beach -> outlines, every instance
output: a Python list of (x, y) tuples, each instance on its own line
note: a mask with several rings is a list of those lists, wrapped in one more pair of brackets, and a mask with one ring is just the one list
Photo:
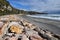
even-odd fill
[(8, 15), (0, 16), (0, 40), (59, 40), (60, 38), (60, 31), (59, 33), (60, 28), (58, 24), (60, 24), (58, 23), (60, 22), (51, 20), (45, 19), (38, 18), (40, 19), (36, 18), (32, 18), (25, 15), (21, 15), (17, 14), (19, 15)]
[(39, 27), (44, 30), (47, 30), (55, 34), (60, 35), (60, 21), (53, 20), (41, 18), (36, 18), (23, 15), (24, 16), (18, 16), (21, 17), (24, 19), (25, 19), (34, 24), (38, 27)]

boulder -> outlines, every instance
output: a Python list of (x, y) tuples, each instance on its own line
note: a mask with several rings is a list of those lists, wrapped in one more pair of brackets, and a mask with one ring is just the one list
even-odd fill
[(10, 26), (9, 24), (11, 32), (14, 32), (19, 34), (22, 33), (24, 27), (23, 26), (18, 24), (18, 22), (12, 22), (11, 24), (10, 22)]

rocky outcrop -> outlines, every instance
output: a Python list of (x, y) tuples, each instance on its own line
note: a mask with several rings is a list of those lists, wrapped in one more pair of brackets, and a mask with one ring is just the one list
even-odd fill
[(4, 16), (1, 16), (0, 19), (0, 32), (1, 30), (0, 35), (0, 40), (60, 40), (60, 36), (52, 33), (46, 30), (43, 30), (35, 25), (30, 23), (30, 22), (27, 21), (22, 19), (23, 18), (20, 18), (15, 15), (8, 15)]

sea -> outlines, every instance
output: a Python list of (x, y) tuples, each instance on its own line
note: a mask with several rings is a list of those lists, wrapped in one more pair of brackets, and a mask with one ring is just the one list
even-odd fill
[(43, 18), (47, 19), (58, 20), (60, 21), (60, 14), (37, 14), (35, 15), (28, 15), (26, 16), (37, 18)]

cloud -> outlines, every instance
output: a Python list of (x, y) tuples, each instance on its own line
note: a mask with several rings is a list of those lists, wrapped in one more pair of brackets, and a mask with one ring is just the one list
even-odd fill
[[(15, 3), (25, 6), (30, 6), (28, 7), (29, 9), (24, 8), (27, 10), (38, 11), (40, 12), (45, 11), (56, 10), (60, 10), (60, 0), (9, 0)], [(24, 9), (23, 7), (22, 9)], [(19, 6), (20, 5), (18, 5), (18, 6)]]

